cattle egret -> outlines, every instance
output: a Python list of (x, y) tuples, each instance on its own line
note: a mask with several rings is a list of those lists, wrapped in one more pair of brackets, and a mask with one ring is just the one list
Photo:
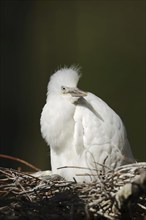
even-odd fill
[(74, 67), (69, 68), (62, 68), (52, 75), (48, 84), (47, 99), (41, 115), (41, 132), (43, 137), (50, 147), (51, 161), (52, 173), (61, 175), (67, 180), (73, 180), (73, 178), (80, 182), (86, 181), (88, 182), (96, 179), (99, 171), (103, 170), (114, 169), (119, 166), (129, 163), (135, 162), (134, 158), (131, 151), (124, 126), (119, 116), (103, 101), (92, 93), (83, 91), (77, 88), (77, 86), (80, 76), (78, 69)]

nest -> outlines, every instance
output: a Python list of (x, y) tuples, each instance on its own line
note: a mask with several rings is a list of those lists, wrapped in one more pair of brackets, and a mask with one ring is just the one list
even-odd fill
[(40, 173), (39, 177), (12, 169), (6, 168), (0, 168), (0, 219), (11, 219), (15, 220), (19, 219), (52, 220), (61, 219), (66, 220), (67, 219), (73, 220), (84, 219), (88, 220), (101, 219), (108, 219), (112, 220), (121, 219), (143, 219), (146, 214), (146, 162), (141, 163), (137, 163), (123, 166), (116, 169), (116, 170), (105, 173), (98, 174), (97, 181), (89, 183), (81, 183), (65, 181), (64, 179), (57, 175), (47, 176)]

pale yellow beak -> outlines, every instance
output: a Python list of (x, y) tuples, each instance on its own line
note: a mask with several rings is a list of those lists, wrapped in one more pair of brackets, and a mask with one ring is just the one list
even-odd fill
[(82, 97), (87, 96), (87, 92), (81, 90), (77, 88), (68, 88), (68, 93), (71, 94), (72, 97)]

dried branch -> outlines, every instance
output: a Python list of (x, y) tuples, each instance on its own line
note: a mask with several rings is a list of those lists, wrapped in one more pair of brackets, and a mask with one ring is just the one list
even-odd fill
[(40, 169), (28, 162), (22, 159), (15, 157), (3, 154), (0, 154), (0, 157), (3, 158), (11, 160), (16, 161), (29, 167), (30, 168), (31, 168), (36, 171), (39, 171)]

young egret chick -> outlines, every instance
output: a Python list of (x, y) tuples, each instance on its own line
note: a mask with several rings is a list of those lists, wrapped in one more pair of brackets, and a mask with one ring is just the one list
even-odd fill
[(43, 137), (50, 147), (52, 172), (55, 174), (59, 174), (68, 180), (73, 180), (74, 177), (79, 182), (90, 181), (97, 179), (99, 170), (109, 170), (125, 164), (135, 162), (134, 158), (131, 151), (124, 126), (119, 116), (103, 101), (100, 98), (89, 92), (85, 92), (77, 88), (77, 86), (80, 76), (76, 68), (64, 68), (59, 70), (51, 76), (48, 86), (47, 99), (41, 115), (41, 132)]

